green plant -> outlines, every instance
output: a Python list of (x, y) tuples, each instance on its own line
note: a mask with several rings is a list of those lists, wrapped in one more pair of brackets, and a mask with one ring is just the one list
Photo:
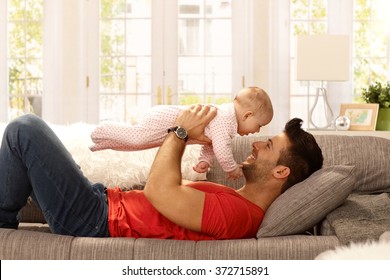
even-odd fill
[(363, 88), (362, 91), (362, 96), (363, 100), (367, 103), (378, 103), (380, 108), (390, 108), (390, 80), (383, 85), (379, 82), (372, 84), (367, 88)]

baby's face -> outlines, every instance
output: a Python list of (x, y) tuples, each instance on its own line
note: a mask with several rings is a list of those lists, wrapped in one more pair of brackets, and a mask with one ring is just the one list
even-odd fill
[(241, 136), (259, 132), (261, 128), (262, 127), (266, 125), (272, 120), (272, 116), (269, 115), (269, 114), (257, 112), (258, 113), (252, 114), (246, 118), (240, 118), (238, 121), (238, 134), (241, 135)]

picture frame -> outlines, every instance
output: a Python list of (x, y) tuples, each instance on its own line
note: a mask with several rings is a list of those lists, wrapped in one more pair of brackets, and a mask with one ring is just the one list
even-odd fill
[(340, 111), (340, 116), (347, 116), (350, 120), (350, 126), (349, 130), (368, 131), (374, 131), (376, 126), (377, 119), (379, 108), (379, 104), (341, 104)]

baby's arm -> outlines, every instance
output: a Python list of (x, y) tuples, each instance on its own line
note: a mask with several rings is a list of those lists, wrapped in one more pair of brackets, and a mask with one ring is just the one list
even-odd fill
[(228, 172), (228, 177), (232, 179), (236, 179), (242, 176), (242, 172), (241, 168), (236, 162), (233, 155), (232, 148), (232, 139), (230, 138), (228, 139), (223, 139), (225, 140), (220, 139), (218, 139), (222, 141), (215, 141), (215, 144), (213, 145), (213, 149), (215, 156), (222, 168), (227, 174)]
[(235, 134), (236, 136), (236, 131), (234, 130), (234, 126), (230, 126), (221, 120), (215, 122), (210, 125), (210, 137), (212, 141), (213, 152), (216, 158), (224, 171), (228, 173), (228, 177), (232, 179), (236, 179), (242, 176), (242, 172), (241, 168), (234, 159), (232, 148), (232, 139)]

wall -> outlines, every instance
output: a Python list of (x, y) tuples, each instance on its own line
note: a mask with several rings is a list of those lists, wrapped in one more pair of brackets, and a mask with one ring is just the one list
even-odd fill
[[(269, 0), (258, 0), (253, 2), (252, 16), (253, 20), (252, 24), (253, 28), (251, 31), (253, 38), (253, 45), (252, 49), (253, 55), (253, 60), (252, 73), (254, 84), (260, 86), (269, 94), (272, 101), (275, 105), (275, 94), (272, 90), (270, 82), (270, 69), (271, 65), (270, 60), (270, 46), (269, 33), (270, 29), (269, 24), (269, 19), (270, 15), (269, 12)], [(261, 129), (261, 133), (267, 135), (271, 133), (273, 120), (271, 124)]]
[(43, 117), (48, 121), (55, 123), (68, 123), (77, 122), (84, 119), (83, 113), (86, 109), (83, 98), (85, 89), (84, 62), (82, 55), (84, 42), (83, 37), (83, 29), (81, 29), (83, 18), (83, 5), (84, 1), (76, 0), (52, 0), (45, 2), (45, 20), (50, 24), (47, 24), (44, 31), (45, 49), (45, 73), (50, 77), (45, 81), (44, 88), (45, 95), (43, 99)]

